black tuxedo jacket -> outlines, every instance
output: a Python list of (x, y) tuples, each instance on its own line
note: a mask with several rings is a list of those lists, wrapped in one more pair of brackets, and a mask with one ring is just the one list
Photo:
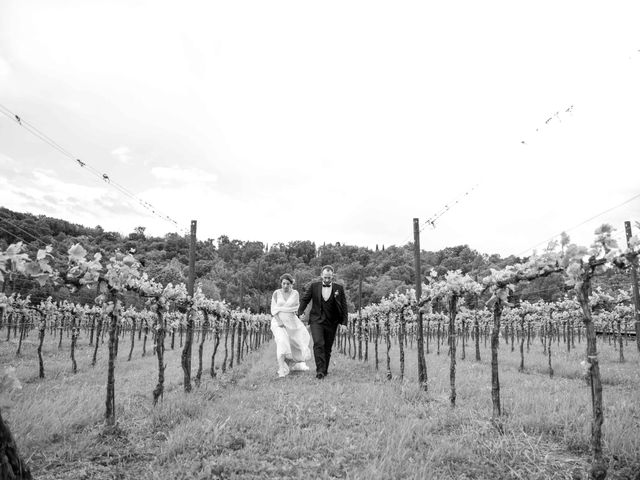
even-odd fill
[[(321, 318), (322, 286), (322, 281), (317, 281), (310, 284), (310, 285), (303, 294), (300, 300), (300, 304), (298, 312), (298, 316), (302, 315), (310, 301), (313, 301), (309, 316), (309, 323), (319, 322)], [(329, 319), (333, 325), (337, 326), (338, 324), (347, 325), (348, 313), (347, 301), (343, 285), (333, 282), (331, 295), (335, 300), (339, 317)]]

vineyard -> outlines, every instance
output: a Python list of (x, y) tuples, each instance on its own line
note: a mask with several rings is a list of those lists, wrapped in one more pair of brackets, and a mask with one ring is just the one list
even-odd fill
[[(68, 270), (59, 272), (50, 267), (50, 246), (30, 257), (20, 244), (10, 245), (0, 256), (2, 279), (19, 275), (76, 289), (98, 286), (93, 306), (47, 300), (36, 303), (18, 294), (0, 295), (0, 356), (5, 366), (3, 377), (3, 466), (31, 479), (30, 469), (41, 478), (295, 478), (306, 475), (330, 478), (425, 478), (435, 471), (438, 478), (477, 478), (481, 473), (500, 478), (618, 478), (633, 478), (640, 473), (639, 322), (631, 291), (609, 292), (591, 286), (592, 279), (606, 268), (630, 272), (637, 262), (638, 242), (632, 237), (625, 251), (611, 244), (608, 229), (599, 229), (592, 251), (571, 244), (560, 252), (553, 248), (478, 280), (453, 270), (440, 277), (433, 271), (415, 288), (396, 292), (349, 315), (349, 324), (340, 330), (334, 347), (340, 354), (325, 385), (332, 397), (323, 397), (311, 377), (300, 374), (280, 383), (274, 378), (275, 362), (268, 315), (251, 313), (205, 297), (200, 288), (159, 283), (149, 278), (132, 253), (116, 252), (106, 260), (76, 244), (67, 251)], [(530, 302), (517, 299), (515, 285), (551, 275), (562, 275), (567, 290), (560, 302)], [(125, 292), (136, 294), (146, 307), (125, 306)], [(191, 361), (194, 354), (197, 364), (193, 378)], [(270, 442), (271, 434), (287, 447)], [(328, 441), (330, 432), (342, 448)]]
[[(128, 339), (127, 361), (131, 361), (137, 340), (141, 345), (141, 356), (151, 355), (158, 357), (159, 369), (163, 364), (162, 357), (168, 342), (170, 349), (183, 348), (188, 325), (198, 347), (198, 368), (194, 381), (199, 386), (203, 372), (203, 352), (205, 340), (210, 340), (214, 345), (214, 350), (210, 358), (210, 365), (206, 370), (211, 377), (215, 377), (218, 370), (223, 373), (235, 363), (239, 364), (248, 353), (257, 349), (270, 338), (270, 315), (253, 315), (245, 311), (232, 311), (222, 302), (207, 302), (197, 291), (198, 310), (188, 322), (186, 312), (174, 310), (175, 306), (167, 305), (167, 312), (163, 314), (158, 311), (127, 309), (119, 312), (115, 332), (109, 332), (109, 340), (113, 339), (114, 356), (118, 356), (119, 345), (122, 339)], [(66, 302), (56, 306), (49, 300), (33, 306), (25, 299), (14, 295), (0, 298), (3, 302), (0, 312), (0, 328), (6, 328), (6, 342), (17, 342), (16, 357), (21, 355), (24, 343), (29, 341), (29, 336), (36, 336), (38, 363), (38, 378), (46, 378), (43, 350), (46, 337), (61, 350), (64, 341), (69, 343), (71, 373), (78, 373), (76, 354), (79, 338), (89, 339), (86, 347), (91, 347), (90, 367), (95, 367), (100, 346), (104, 344), (107, 331), (107, 310), (97, 306), (77, 305)], [(162, 395), (163, 377), (159, 375), (158, 384), (154, 393), (154, 403)], [(215, 364), (217, 351), (220, 365)]]

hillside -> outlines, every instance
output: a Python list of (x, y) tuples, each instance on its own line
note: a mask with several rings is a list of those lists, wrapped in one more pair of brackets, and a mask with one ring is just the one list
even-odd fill
[[(233, 239), (223, 235), (216, 239), (198, 240), (196, 248), (196, 282), (200, 282), (204, 291), (210, 298), (227, 300), (231, 305), (250, 308), (254, 311), (264, 311), (267, 307), (272, 291), (278, 287), (278, 278), (285, 272), (293, 273), (299, 289), (317, 276), (322, 265), (331, 264), (336, 268), (337, 281), (345, 285), (351, 311), (358, 307), (359, 279), (362, 275), (362, 305), (377, 302), (385, 295), (414, 283), (413, 243), (400, 246), (378, 246), (375, 250), (351, 245), (332, 244), (318, 245), (310, 241), (296, 241), (266, 245), (262, 241)], [(106, 231), (100, 226), (88, 227), (45, 216), (16, 212), (0, 207), (0, 249), (21, 239), (33, 250), (48, 245), (53, 245), (58, 267), (64, 268), (64, 253), (75, 243), (81, 243), (90, 253), (99, 252), (109, 257), (115, 250), (128, 251), (133, 250), (149, 276), (163, 283), (185, 282), (188, 274), (188, 238), (171, 232), (163, 237), (146, 236), (144, 227), (139, 227), (127, 235)], [(456, 269), (482, 279), (492, 268), (501, 268), (518, 260), (514, 257), (503, 258), (499, 255), (480, 253), (466, 245), (458, 245), (435, 251), (422, 251), (422, 273), (435, 269), (439, 274)], [(3, 287), (7, 293), (15, 291), (25, 295), (30, 294), (35, 301), (51, 296), (55, 299), (70, 299), (83, 302), (92, 302), (95, 295), (88, 289), (74, 295), (64, 288), (40, 287), (34, 282), (24, 279), (16, 279)], [(560, 297), (563, 293), (560, 280), (552, 277), (531, 283), (520, 291), (522, 298), (552, 300)]]

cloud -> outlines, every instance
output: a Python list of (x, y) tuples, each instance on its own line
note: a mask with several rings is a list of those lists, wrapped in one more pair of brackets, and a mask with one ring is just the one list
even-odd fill
[[(582, 8), (586, 21), (573, 23), (574, 7), (545, 1), (536, 11), (469, 5), (471, 15), (461, 18), (454, 6), (389, 9), (350, 3), (336, 16), (334, 10), (255, 4), (252, 16), (232, 3), (176, 12), (161, 2), (86, 2), (81, 5), (56, 2), (9, 2), (0, 9), (0, 88), (10, 107), (55, 140), (164, 213), (188, 228), (189, 219), (198, 219), (198, 237), (227, 234), (235, 238), (287, 241), (297, 239), (367, 245), (400, 243), (412, 239), (412, 217), (429, 218), (478, 182), (483, 186), (438, 219), (437, 227), (423, 229), (423, 248), (434, 249), (465, 243), (483, 251), (518, 252), (632, 197), (637, 191), (638, 128), (640, 61), (628, 61), (628, 49), (636, 40), (635, 16), (621, 9)], [(42, 143), (40, 149), (25, 130), (14, 125), (0, 132), (0, 204), (124, 232), (143, 224), (150, 234), (164, 234), (174, 227), (104, 182), (95, 179)], [(637, 220), (638, 201), (591, 222)], [(579, 230), (568, 232), (577, 240), (590, 243), (594, 226), (588, 223), (583, 241)], [(616, 26), (614, 31), (595, 37), (592, 30)], [(561, 114), (569, 105), (577, 106), (571, 116)], [(538, 32), (542, 24), (550, 34), (541, 39)], [(118, 36), (108, 34), (118, 24)], [(1, 115), (4, 124), (16, 123)]]
[(173, 166), (171, 167), (156, 167), (152, 168), (151, 172), (154, 177), (164, 183), (199, 184), (217, 183), (218, 175), (196, 168), (184, 168), (177, 166)]
[(111, 152), (113, 156), (121, 162), (125, 164), (129, 164), (132, 159), (132, 152), (130, 148), (126, 146), (120, 146)]
[[(44, 169), (37, 169), (30, 173), (22, 172), (20, 186), (0, 176), (0, 204), (17, 211), (28, 211), (35, 214), (42, 214), (89, 226), (100, 224), (107, 229), (124, 233), (129, 232), (136, 226), (144, 223), (148, 219), (155, 221), (151, 214), (136, 201), (105, 185), (87, 186), (59, 179), (55, 171)], [(164, 232), (170, 230), (168, 223), (164, 222)], [(162, 232), (160, 220), (157, 230)]]

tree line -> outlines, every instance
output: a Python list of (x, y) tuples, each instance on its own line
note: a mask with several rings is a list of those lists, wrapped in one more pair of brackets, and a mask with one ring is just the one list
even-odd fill
[[(196, 246), (195, 278), (208, 298), (225, 301), (235, 308), (247, 308), (258, 313), (268, 311), (273, 290), (279, 287), (278, 279), (285, 272), (293, 273), (298, 290), (319, 276), (320, 267), (329, 263), (335, 267), (338, 282), (344, 284), (348, 298), (350, 311), (355, 311), (359, 305), (375, 304), (391, 293), (405, 291), (414, 284), (413, 244), (384, 246), (379, 244), (374, 249), (337, 242), (318, 245), (308, 239), (268, 244), (258, 240), (241, 240), (222, 235), (216, 239), (198, 240)], [(47, 216), (15, 212), (0, 206), (0, 250), (21, 238), (32, 253), (44, 245), (54, 245), (53, 267), (61, 269), (67, 261), (54, 252), (66, 252), (73, 244), (80, 243), (91, 253), (101, 252), (104, 256), (114, 251), (133, 252), (150, 277), (163, 284), (186, 282), (188, 275), (189, 236), (170, 232), (162, 237), (146, 235), (142, 225), (127, 235), (106, 231), (99, 225), (92, 228)], [(465, 244), (434, 251), (421, 251), (422, 272), (435, 271), (440, 275), (457, 270), (477, 279), (487, 276), (490, 271), (527, 260), (521, 257), (482, 253)], [(3, 292), (30, 294), (33, 301), (38, 302), (51, 296), (56, 302), (66, 300), (82, 303), (92, 303), (96, 293), (87, 289), (74, 293), (66, 289), (54, 289), (49, 285), (42, 286), (27, 278), (14, 278), (2, 285)], [(562, 281), (557, 275), (536, 280), (520, 288), (519, 293), (523, 300), (555, 301), (563, 296)], [(613, 289), (627, 281), (614, 271), (600, 279), (601, 283)], [(140, 300), (131, 295), (128, 299), (135, 306)]]

